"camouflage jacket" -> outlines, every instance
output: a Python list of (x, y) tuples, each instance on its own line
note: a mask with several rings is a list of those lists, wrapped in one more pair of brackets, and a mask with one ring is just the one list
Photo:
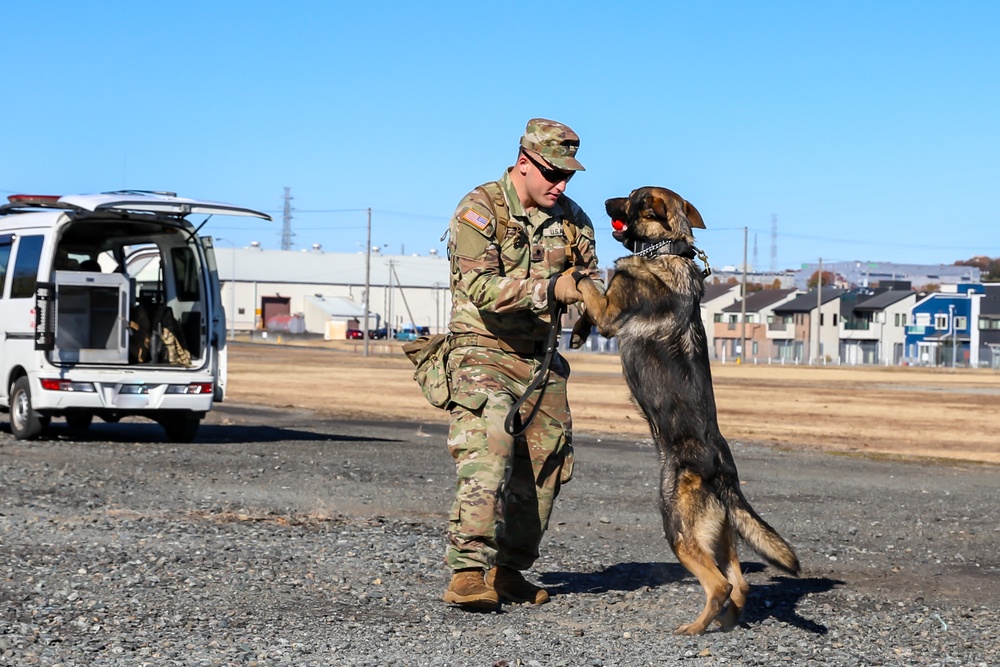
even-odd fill
[[(450, 330), (457, 333), (476, 333), (506, 340), (544, 340), (549, 327), (547, 287), (550, 277), (574, 265), (597, 269), (593, 225), (584, 211), (568, 197), (562, 196), (553, 207), (526, 212), (517, 195), (507, 170), (498, 182), (504, 202), (491, 202), (489, 192), (481, 185), (463, 198), (450, 222), (449, 252), (453, 301)], [(507, 205), (509, 220), (504, 238), (498, 242), (496, 235), (497, 221), (494, 206)]]

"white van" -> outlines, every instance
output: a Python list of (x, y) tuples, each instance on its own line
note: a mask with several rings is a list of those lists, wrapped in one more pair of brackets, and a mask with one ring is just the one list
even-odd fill
[(146, 417), (162, 424), (170, 441), (191, 442), (206, 412), (224, 397), (226, 374), (226, 325), (212, 240), (197, 234), (208, 218), (195, 227), (187, 216), (237, 215), (271, 219), (267, 214), (222, 203), (178, 198), (173, 192), (121, 191), (92, 195), (51, 196), (13, 195), (0, 209), (0, 410), (9, 412), (10, 429), (18, 440), (37, 437), (53, 417), (63, 418), (71, 429), (86, 430), (95, 416), (111, 423), (131, 414)]

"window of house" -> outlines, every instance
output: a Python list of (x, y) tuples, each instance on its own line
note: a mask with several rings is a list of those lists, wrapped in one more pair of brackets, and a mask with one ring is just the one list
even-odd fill
[(956, 330), (965, 330), (967, 327), (967, 317), (963, 316), (955, 316), (955, 326)]
[(948, 329), (948, 315), (934, 315), (935, 329), (940, 330), (944, 330)]
[(746, 314), (746, 322), (750, 323), (754, 323), (755, 321), (755, 315), (751, 313), (747, 313), (749, 314)]
[(773, 324), (775, 319), (773, 315), (768, 315), (767, 318), (767, 324)]
[(713, 321), (717, 323), (721, 323), (723, 320), (723, 315), (720, 313), (715, 313), (713, 316)]

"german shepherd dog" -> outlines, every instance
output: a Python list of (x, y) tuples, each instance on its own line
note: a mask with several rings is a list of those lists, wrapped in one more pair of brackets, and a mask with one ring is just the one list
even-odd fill
[(750, 588), (743, 577), (736, 547), (736, 534), (772, 565), (797, 576), (801, 567), (793, 548), (756, 513), (742, 493), (733, 454), (718, 427), (705, 330), (699, 313), (705, 278), (696, 263), (692, 227), (705, 228), (700, 212), (677, 194), (665, 188), (645, 187), (634, 190), (627, 198), (607, 199), (606, 210), (612, 218), (615, 238), (636, 254), (619, 259), (604, 296), (587, 277), (578, 281), (588, 317), (604, 337), (617, 336), (624, 375), (632, 395), (649, 424), (661, 461), (660, 507), (667, 539), (681, 564), (697, 577), (706, 592), (706, 606), (694, 621), (676, 628), (676, 634), (701, 634), (715, 620), (726, 630), (738, 624)]

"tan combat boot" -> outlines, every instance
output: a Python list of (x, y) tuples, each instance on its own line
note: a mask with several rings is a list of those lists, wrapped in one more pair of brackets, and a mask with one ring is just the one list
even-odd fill
[(527, 581), (520, 571), (503, 566), (498, 566), (490, 569), (486, 576), (486, 584), (492, 587), (500, 597), (510, 602), (519, 603), (529, 603), (539, 605), (548, 602), (550, 598), (546, 590)]
[(443, 597), (444, 603), (457, 604), (465, 608), (483, 610), (493, 610), (498, 607), (499, 601), (497, 593), (485, 581), (483, 569), (476, 568), (455, 571), (449, 585)]

